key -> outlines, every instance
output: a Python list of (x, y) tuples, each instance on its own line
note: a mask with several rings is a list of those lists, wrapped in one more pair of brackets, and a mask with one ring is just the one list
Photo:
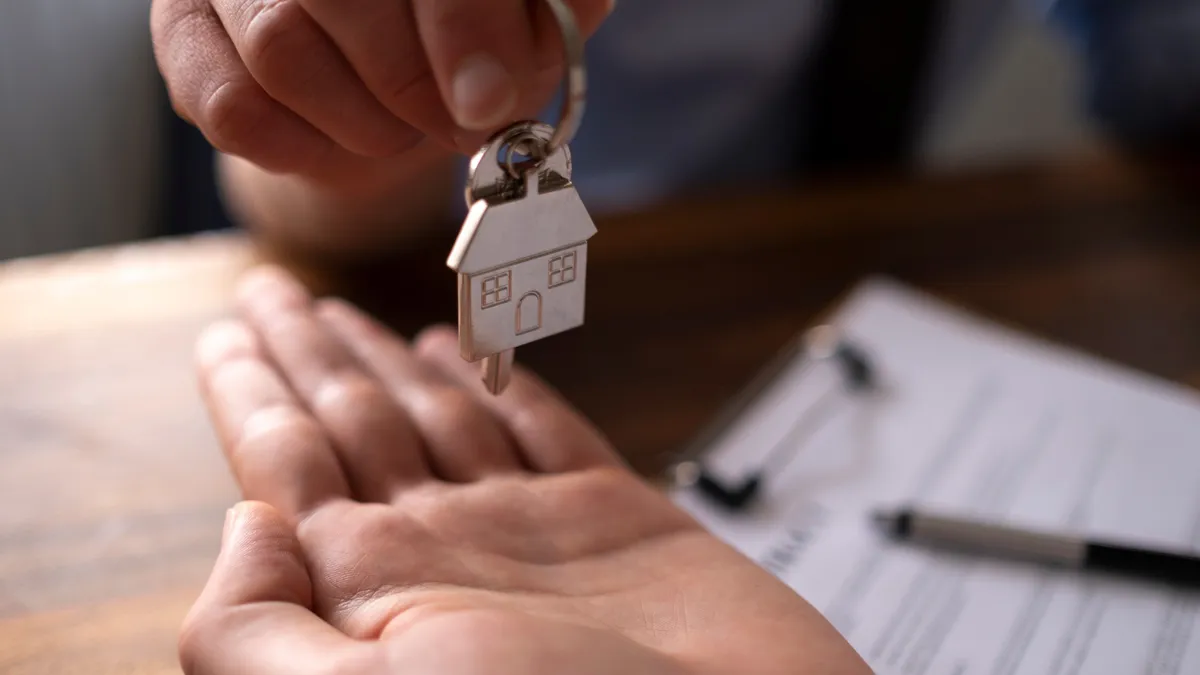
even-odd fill
[[(583, 325), (588, 243), (597, 230), (572, 183), (570, 151), (566, 144), (540, 160), (535, 148), (544, 147), (554, 130), (539, 122), (519, 122), (493, 137), (471, 160), (466, 191), (469, 211), (446, 263), (458, 277), (458, 325), (460, 354), (467, 362), (482, 361), (482, 376), (487, 390), (498, 395), (507, 387), (516, 347)], [(517, 163), (518, 153), (531, 158)]]

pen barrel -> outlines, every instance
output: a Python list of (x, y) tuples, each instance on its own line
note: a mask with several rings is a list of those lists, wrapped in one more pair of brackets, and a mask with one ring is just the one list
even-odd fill
[(1088, 546), (1086, 553), (1086, 566), (1106, 571), (1136, 575), (1162, 582), (1193, 587), (1200, 587), (1200, 559), (1192, 555), (1180, 552), (1157, 551), (1098, 543), (1093, 543)]
[(909, 538), (914, 541), (930, 543), (945, 548), (1066, 566), (1079, 567), (1085, 562), (1087, 554), (1086, 542), (1076, 538), (1046, 533), (1021, 530), (990, 523), (969, 523), (928, 514), (912, 515), (909, 525)]

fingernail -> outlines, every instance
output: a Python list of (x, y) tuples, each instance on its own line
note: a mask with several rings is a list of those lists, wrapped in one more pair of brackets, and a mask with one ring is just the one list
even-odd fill
[(503, 122), (512, 114), (517, 102), (517, 93), (514, 79), (496, 59), (486, 54), (478, 53), (463, 58), (454, 77), (452, 86), (453, 112), (458, 125), (469, 130), (487, 130)]

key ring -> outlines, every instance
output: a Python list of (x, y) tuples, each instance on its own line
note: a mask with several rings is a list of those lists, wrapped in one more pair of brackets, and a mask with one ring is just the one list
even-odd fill
[(543, 146), (548, 142), (535, 135), (532, 131), (523, 129), (518, 124), (504, 140), (508, 150), (501, 161), (509, 176), (514, 179), (518, 179), (523, 175), (523, 171), (518, 171), (514, 160), (516, 154), (527, 155), (535, 166), (539, 166), (553, 153), (545, 151)]
[(560, 114), (560, 119), (551, 137), (540, 150), (544, 159), (572, 140), (580, 125), (585, 110), (586, 90), (586, 72), (584, 54), (584, 43), (573, 13), (564, 0), (546, 0), (559, 26), (564, 48), (564, 62), (563, 101)]
[(518, 124), (508, 130), (502, 143), (509, 149), (501, 163), (510, 178), (519, 180), (522, 175), (514, 164), (514, 154), (527, 155), (537, 166), (571, 141), (580, 126), (586, 105), (586, 70), (584, 58), (584, 45), (573, 13), (564, 0), (545, 0), (559, 25), (564, 47), (563, 101), (558, 125), (554, 127), (549, 139), (544, 140)]
[(544, 162), (572, 140), (581, 123), (585, 107), (586, 91), (586, 70), (584, 60), (584, 44), (572, 11), (563, 0), (546, 0), (559, 26), (564, 47), (563, 101), (558, 125), (552, 129), (549, 139), (543, 139), (530, 131), (527, 124), (517, 123), (504, 132), (501, 144), (509, 150), (498, 158), (509, 178), (519, 181), (524, 172), (518, 171), (513, 159), (516, 154), (527, 155), (535, 168), (541, 166)]

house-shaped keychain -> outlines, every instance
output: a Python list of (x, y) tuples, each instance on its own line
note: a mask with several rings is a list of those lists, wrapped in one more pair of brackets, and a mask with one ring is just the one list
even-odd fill
[(510, 350), (533, 341), (583, 325), (588, 241), (597, 231), (572, 183), (554, 172), (541, 171), (526, 178), (523, 194), (504, 200), (479, 199), (473, 203), (449, 257), (448, 266), (458, 274), (458, 313), (461, 357), (472, 362)]

